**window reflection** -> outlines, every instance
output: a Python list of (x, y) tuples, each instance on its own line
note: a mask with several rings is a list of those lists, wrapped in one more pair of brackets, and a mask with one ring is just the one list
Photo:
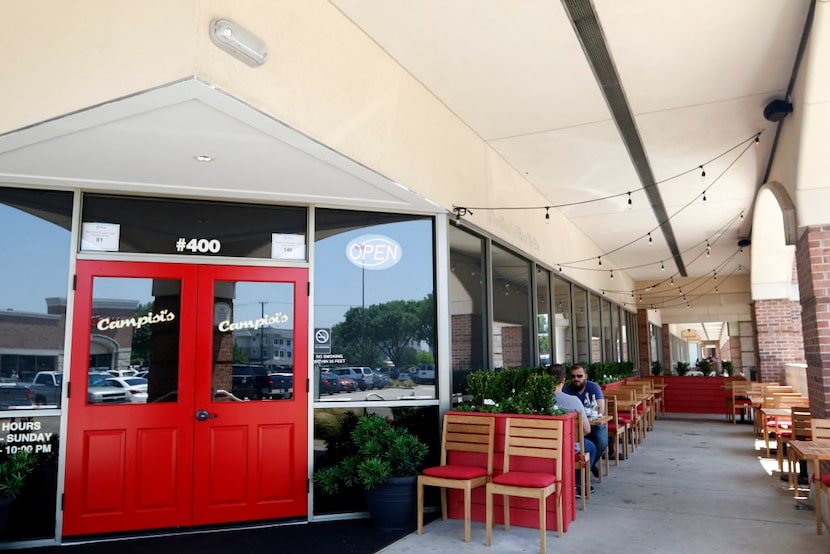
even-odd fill
[(93, 282), (92, 319), (90, 323), (87, 404), (99, 404), (177, 402), (178, 398), (180, 320), (181, 316), (181, 281), (171, 279), (94, 277)]
[(488, 367), (485, 336), (486, 306), (483, 260), (483, 240), (452, 225), (449, 229), (450, 257), (450, 273), (449, 278), (452, 356), (453, 394), (465, 394), (467, 386), (467, 375), (472, 371)]
[(531, 366), (530, 325), (530, 295), (529, 285), (530, 267), (529, 262), (509, 252), (504, 248), (494, 245), (492, 249), (492, 267), (493, 327), (492, 342), (494, 367), (527, 367)]
[[(435, 398), (437, 372), (435, 364), (434, 236), (432, 219), (428, 217), (322, 209), (315, 214), (315, 341), (314, 364), (316, 378), (315, 399), (320, 401), (357, 400), (394, 400), (410, 398)], [(332, 377), (336, 372), (339, 378), (337, 384)]]
[(569, 282), (555, 275), (554, 280), (554, 316), (553, 331), (555, 343), (555, 351), (556, 363), (565, 364), (570, 364), (574, 363), (573, 352), (571, 298), (571, 286)]
[(0, 188), (0, 254), (3, 260), (3, 269), (0, 273), (0, 385), (4, 394), (0, 395), (0, 410), (28, 407), (56, 407), (57, 402), (32, 404), (29, 399), (28, 388), (36, 374), (41, 371), (62, 372), (64, 368), (64, 346), (66, 322), (66, 296), (68, 288), (68, 273), (72, 203), (72, 193), (8, 188)]
[(586, 363), (590, 361), (589, 354), (588, 312), (587, 299), (587, 291), (577, 286), (573, 286), (573, 305), (575, 338), (577, 347), (576, 362)]
[(538, 336), (537, 341), (538, 353), (539, 357), (538, 362), (539, 365), (551, 365), (551, 342), (552, 330), (550, 308), (551, 301), (550, 290), (550, 272), (542, 269), (537, 269), (537, 330)]
[(214, 320), (213, 381), (214, 401), (279, 400), (293, 399), (294, 385), (294, 360), (293, 355), (294, 333), (294, 285), (290, 283), (250, 282), (216, 282), (214, 288)]

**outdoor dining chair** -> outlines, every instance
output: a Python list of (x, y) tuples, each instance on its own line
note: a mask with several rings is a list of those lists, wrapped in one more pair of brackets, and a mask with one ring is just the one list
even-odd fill
[[(542, 419), (508, 418), (506, 422), (503, 473), (495, 476), (486, 484), (486, 545), (491, 546), (493, 519), (493, 495), (503, 495), (504, 529), (509, 532), (510, 524), (510, 496), (516, 496), (538, 500), (540, 543), (540, 553), (546, 554), (546, 512), (547, 498), (554, 495), (557, 523), (557, 533), (560, 538), (563, 532), (562, 489), (563, 455), (573, 456), (573, 452), (563, 453), (564, 419)], [(526, 458), (535, 458), (550, 461), (549, 470), (544, 472), (511, 469), (511, 460), (517, 457)]]
[(471, 541), (471, 501), (472, 489), (487, 484), (493, 472), (495, 418), (452, 414), (445, 414), (443, 422), (440, 465), (423, 469), (417, 480), (417, 534), (423, 534), (424, 486), (435, 486), (440, 488), (441, 510), (443, 520), (447, 521), (447, 489), (461, 489), (464, 494), (465, 543)]

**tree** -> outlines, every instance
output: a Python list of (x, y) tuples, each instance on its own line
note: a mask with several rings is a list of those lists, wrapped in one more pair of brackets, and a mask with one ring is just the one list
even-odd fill
[(434, 341), (434, 315), (435, 311), (433, 298), (431, 294), (419, 301), (396, 300), (371, 306), (350, 308), (345, 314), (344, 321), (332, 327), (333, 345), (344, 354), (351, 364), (375, 366), (381, 359), (389, 359), (398, 363), (406, 357), (407, 350), (413, 342), (424, 341), (431, 345)]

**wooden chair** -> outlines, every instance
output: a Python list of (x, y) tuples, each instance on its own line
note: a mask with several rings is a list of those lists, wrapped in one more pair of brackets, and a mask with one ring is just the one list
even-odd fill
[(590, 484), (591, 474), (590, 472), (591, 462), (589, 454), (585, 449), (584, 442), (584, 432), (581, 419), (581, 414), (577, 413), (576, 417), (573, 418), (574, 422), (574, 430), (575, 444), (579, 444), (579, 451), (574, 453), (574, 470), (580, 470), (580, 477), (578, 485), (581, 491), (581, 508), (584, 512), (586, 504), (586, 497), (590, 500)]
[[(546, 554), (546, 501), (549, 496), (554, 495), (557, 520), (557, 535), (561, 538), (563, 529), (562, 498), (562, 465), (563, 456), (573, 456), (573, 452), (563, 452), (563, 442), (565, 419), (555, 419), (508, 418), (506, 424), (503, 469), (503, 473), (495, 476), (486, 485), (486, 545), (491, 546), (493, 519), (493, 495), (503, 495), (504, 527), (507, 532), (510, 526), (510, 508), (509, 497), (514, 496), (536, 499), (538, 503), (539, 516), (540, 552)], [(518, 456), (524, 458), (538, 458), (550, 461), (550, 472), (511, 470), (511, 459)]]
[(627, 425), (629, 430), (628, 438), (630, 439), (632, 453), (641, 441), (641, 418), (638, 411), (627, 408), (623, 408), (620, 404), (622, 402), (636, 402), (636, 392), (629, 389), (617, 389), (603, 391), (605, 398), (613, 397), (617, 400), (618, 420)]
[[(829, 504), (830, 502), (830, 474), (820, 474), (811, 476), (812, 481), (816, 483), (816, 493), (815, 506), (817, 533), (822, 535), (823, 527), (823, 523), (821, 511), (822, 500), (820, 498), (822, 491), (827, 498)], [(830, 419), (820, 418), (812, 418), (811, 427), (812, 440), (826, 440), (830, 439)]]
[[(811, 440), (812, 436), (812, 416), (810, 412), (809, 406), (793, 406), (791, 409), (791, 419), (792, 425), (789, 431), (783, 431), (777, 435), (777, 455), (779, 472), (783, 471), (783, 452), (787, 444), (792, 440)], [(787, 449), (787, 463), (790, 486), (796, 489), (798, 484), (795, 474), (796, 471), (795, 462), (791, 453), (791, 449)]]
[(738, 414), (745, 414), (748, 418), (752, 409), (752, 402), (749, 397), (749, 392), (751, 387), (751, 383), (747, 381), (734, 381), (730, 383), (730, 395), (727, 401), (727, 414), (730, 421), (734, 424), (736, 423)]
[[(424, 486), (440, 486), (441, 509), (443, 520), (447, 521), (447, 488), (464, 490), (465, 542), (470, 542), (471, 528), (471, 499), (472, 489), (486, 484), (492, 476), (493, 469), (495, 418), (452, 414), (446, 414), (443, 421), (442, 442), (439, 466), (425, 468), (417, 480), (417, 534), (423, 534)], [(486, 465), (478, 465), (464, 458), (466, 453), (482, 453), (486, 455)]]
[[(615, 461), (615, 465), (619, 466), (620, 450), (622, 449), (624, 459), (628, 458), (628, 437), (630, 428), (630, 424), (620, 419), (617, 407), (617, 398), (613, 395), (609, 395), (605, 397), (607, 415), (612, 418), (607, 426), (609, 438), (614, 440)], [(608, 464), (608, 449), (607, 448), (604, 455)]]

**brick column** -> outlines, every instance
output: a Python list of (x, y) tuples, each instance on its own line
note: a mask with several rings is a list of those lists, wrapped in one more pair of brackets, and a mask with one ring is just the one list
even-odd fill
[(664, 369), (664, 373), (671, 373), (672, 366), (671, 351), (671, 337), (668, 324), (663, 324), (661, 328), (661, 341), (662, 361)]
[(804, 349), (801, 320), (801, 305), (796, 301), (785, 299), (759, 299), (752, 302), (752, 313), (755, 332), (756, 351), (758, 358), (759, 382), (786, 383), (785, 363), (804, 363)]
[(818, 417), (826, 418), (830, 412), (830, 225), (808, 227), (797, 242), (796, 253), (803, 334), (804, 350), (807, 366), (807, 387), (809, 392), (811, 412)]
[(637, 336), (639, 356), (639, 371), (640, 375), (650, 375), (651, 371), (650, 346), (649, 335), (649, 323), (646, 309), (637, 309)]

